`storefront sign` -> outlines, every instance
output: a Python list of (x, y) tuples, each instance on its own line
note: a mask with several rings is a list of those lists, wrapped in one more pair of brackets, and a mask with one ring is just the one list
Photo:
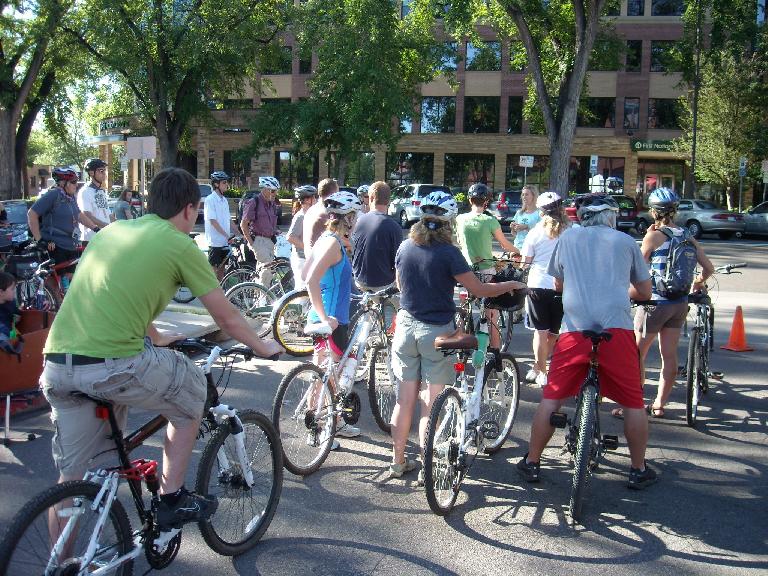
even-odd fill
[(130, 129), (129, 121), (129, 117), (120, 117), (116, 118), (111, 118), (103, 120), (99, 122), (99, 134), (104, 135), (118, 133)]
[(674, 142), (671, 140), (654, 140), (632, 139), (630, 141), (632, 150), (636, 152), (646, 151), (659, 152), (674, 152)]

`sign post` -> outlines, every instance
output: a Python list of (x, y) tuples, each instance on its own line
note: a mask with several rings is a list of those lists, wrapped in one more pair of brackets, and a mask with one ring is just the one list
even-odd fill
[(599, 159), (598, 155), (591, 155), (590, 158), (590, 175), (594, 177), (597, 173), (598, 169), (598, 163)]
[(739, 202), (738, 206), (739, 212), (742, 212), (743, 194), (743, 179), (746, 175), (747, 159), (746, 157), (740, 157), (739, 162)]
[(534, 160), (534, 156), (522, 156), (522, 154), (519, 158), (519, 166), (524, 168), (524, 187), (527, 183), (527, 169), (533, 167)]
[(145, 160), (154, 160), (156, 156), (157, 140), (155, 136), (147, 136), (145, 137), (131, 137), (126, 139), (126, 150), (125, 159), (135, 159), (140, 160), (141, 180), (141, 190), (142, 198), (146, 198), (146, 169)]
[(768, 201), (768, 197), (766, 195), (766, 189), (768, 186), (768, 159), (763, 159), (761, 166), (762, 177), (763, 183), (763, 201)]

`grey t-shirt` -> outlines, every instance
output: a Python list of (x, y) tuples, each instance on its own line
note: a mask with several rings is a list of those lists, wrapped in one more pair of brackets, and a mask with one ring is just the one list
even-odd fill
[[(303, 241), (303, 223), (305, 214), (303, 210), (299, 210), (293, 217), (288, 231), (288, 235)], [(292, 249), (296, 252), (299, 258), (305, 258), (304, 248), (300, 249), (294, 245), (292, 245)]]
[(76, 243), (73, 234), (75, 230), (79, 230), (77, 226), (80, 211), (75, 198), (66, 194), (63, 190), (57, 187), (52, 187), (34, 203), (31, 208), (40, 218), (41, 223), (40, 228), (41, 238), (46, 241), (52, 241), (59, 247), (66, 250), (74, 250)]
[(568, 229), (561, 235), (550, 260), (548, 271), (550, 275), (563, 281), (563, 303), (564, 313), (561, 332), (616, 328), (632, 330), (633, 326), (628, 293), (629, 284), (650, 279), (649, 269), (635, 241), (628, 235), (605, 226), (589, 226)]

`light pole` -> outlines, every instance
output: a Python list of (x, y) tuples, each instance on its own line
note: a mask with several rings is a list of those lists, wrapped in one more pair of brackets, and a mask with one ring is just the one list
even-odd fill
[(694, 199), (696, 191), (696, 175), (695, 171), (696, 165), (697, 136), (698, 116), (698, 102), (700, 86), (700, 51), (701, 11), (700, 0), (696, 0), (695, 7), (696, 11), (695, 46), (695, 61), (692, 120), (692, 141), (691, 164), (691, 178), (690, 197)]

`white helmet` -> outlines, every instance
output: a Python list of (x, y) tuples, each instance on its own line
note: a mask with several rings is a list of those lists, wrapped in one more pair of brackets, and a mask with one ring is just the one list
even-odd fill
[(431, 216), (443, 221), (449, 221), (455, 217), (458, 213), (458, 206), (453, 196), (447, 193), (439, 191), (433, 191), (424, 198), (421, 203), (420, 208), (422, 218), (426, 216)]
[(362, 210), (362, 203), (356, 194), (348, 191), (340, 191), (332, 194), (323, 200), (323, 204), (329, 213), (344, 215)]
[(359, 186), (356, 191), (358, 195), (359, 196), (363, 196), (367, 197), (369, 190), (370, 186), (365, 184), (360, 186)]
[(271, 176), (263, 176), (259, 178), (259, 188), (268, 188), (274, 190), (279, 190), (280, 186), (279, 181), (275, 178)]
[(546, 214), (555, 214), (559, 212), (562, 204), (562, 198), (556, 193), (551, 191), (547, 191), (538, 196), (536, 203), (537, 208)]

